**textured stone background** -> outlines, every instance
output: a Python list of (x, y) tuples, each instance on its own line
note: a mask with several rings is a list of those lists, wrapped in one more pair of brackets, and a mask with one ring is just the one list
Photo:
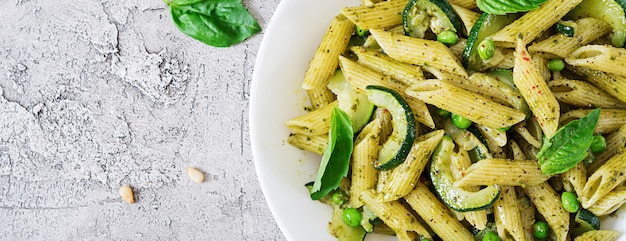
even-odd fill
[[(2, 0), (0, 7), (0, 240), (284, 240), (265, 203), (254, 172), (248, 130), (249, 88), (256, 54), (262, 37), (261, 33), (234, 47), (220, 49), (206, 46), (180, 33), (173, 24), (164, 3), (158, 0), (115, 1), (99, 0)], [(264, 30), (280, 0), (243, 0)], [(120, 199), (116, 190), (125, 183), (134, 187), (137, 202), (131, 206)], [(182, 171), (188, 166), (194, 166), (206, 173), (207, 181), (201, 184), (193, 184)]]

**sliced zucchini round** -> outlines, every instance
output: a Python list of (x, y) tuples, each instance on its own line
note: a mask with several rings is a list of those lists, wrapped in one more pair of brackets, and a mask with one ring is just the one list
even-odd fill
[(517, 19), (519, 15), (515, 14), (502, 15), (498, 15), (486, 13), (483, 13), (476, 22), (470, 31), (467, 41), (467, 44), (462, 54), (463, 62), (464, 66), (469, 69), (475, 71), (481, 71), (485, 69), (485, 64), (478, 54), (478, 50), (479, 44), (489, 36), (495, 33)]
[(335, 73), (331, 78), (327, 86), (337, 97), (338, 103), (338, 107), (345, 112), (351, 119), (354, 133), (356, 133), (362, 129), (369, 121), (374, 111), (374, 106), (368, 99), (366, 94), (357, 92), (346, 79), (341, 70), (337, 69)]
[(412, 110), (406, 101), (395, 91), (386, 87), (369, 85), (365, 88), (370, 102), (377, 106), (385, 108), (391, 113), (392, 119), (392, 133), (380, 150), (378, 159), (374, 163), (374, 167), (379, 170), (388, 170), (401, 164), (406, 158), (412, 146), (416, 136), (416, 121)]
[(612, 26), (613, 30), (611, 37), (612, 44), (617, 47), (624, 47), (626, 40), (626, 0), (584, 0), (566, 15), (567, 19), (577, 20), (586, 17), (591, 17), (604, 20)]
[(441, 199), (447, 206), (456, 211), (463, 212), (489, 209), (498, 198), (500, 193), (499, 189), (494, 185), (490, 185), (477, 192), (469, 192), (453, 185), (454, 179), (451, 169), (451, 160), (450, 156), (454, 151), (455, 144), (450, 136), (445, 135), (435, 150), (432, 157), (430, 172), (432, 183), (437, 193)]
[(443, 31), (448, 30), (452, 31), (458, 34), (464, 29), (460, 19), (449, 3), (445, 0), (410, 0), (402, 14), (403, 27), (407, 36), (419, 38), (423, 38), (426, 31), (430, 28), (432, 32), (437, 35)]

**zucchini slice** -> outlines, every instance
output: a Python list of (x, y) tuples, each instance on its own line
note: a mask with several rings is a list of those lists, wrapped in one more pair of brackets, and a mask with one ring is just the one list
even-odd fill
[(467, 41), (467, 44), (462, 54), (463, 62), (464, 66), (469, 69), (475, 71), (481, 71), (485, 69), (485, 65), (478, 53), (479, 44), (489, 36), (495, 33), (518, 18), (519, 14), (495, 15), (496, 14), (483, 13), (476, 22), (470, 31)]
[(555, 24), (554, 28), (556, 32), (561, 33), (568, 37), (573, 37), (575, 33), (575, 29), (576, 23), (573, 21), (559, 21)]
[(448, 30), (452, 31), (458, 34), (464, 29), (460, 19), (449, 3), (445, 0), (411, 0), (405, 8), (402, 14), (402, 21), (405, 33), (408, 36), (419, 38), (423, 38), (428, 28), (437, 35), (443, 31)]
[(580, 4), (568, 13), (564, 18), (575, 20), (586, 17), (591, 17), (603, 20), (610, 24), (613, 29), (611, 40), (612, 44), (617, 47), (624, 47), (626, 40), (626, 0), (583, 0)]
[(359, 93), (347, 82), (345, 77), (340, 69), (337, 69), (335, 73), (331, 78), (327, 87), (337, 96), (338, 102), (338, 107), (345, 112), (350, 118), (352, 122), (352, 127), (355, 134), (362, 129), (369, 121), (374, 111), (374, 106), (368, 99), (367, 95), (363, 93)]
[(416, 136), (416, 121), (412, 110), (404, 99), (396, 91), (380, 86), (375, 86), (371, 85), (366, 87), (366, 91), (370, 102), (377, 106), (385, 108), (391, 113), (392, 119), (392, 125), (393, 131), (379, 152), (379, 157), (374, 163), (374, 167), (379, 170), (388, 170), (401, 164), (406, 158), (412, 146)]
[(455, 187), (453, 184), (455, 180), (452, 174), (450, 163), (450, 156), (454, 151), (455, 144), (450, 136), (445, 135), (435, 150), (431, 160), (430, 174), (432, 182), (436, 192), (444, 203), (452, 209), (456, 211), (463, 212), (489, 209), (498, 198), (500, 193), (499, 189), (494, 185), (490, 185), (477, 192), (468, 192), (459, 187)]
[(594, 230), (599, 230), (600, 228), (600, 221), (598, 217), (589, 211), (585, 209), (581, 208), (577, 213), (575, 217), (575, 221), (577, 224), (576, 226), (572, 228), (572, 234), (575, 236), (579, 236), (586, 232)]

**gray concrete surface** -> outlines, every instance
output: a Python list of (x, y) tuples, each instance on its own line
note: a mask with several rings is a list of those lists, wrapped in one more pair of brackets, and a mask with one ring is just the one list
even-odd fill
[[(1, 0), (0, 8), (0, 240), (284, 240), (264, 201), (254, 170), (248, 131), (248, 112), (249, 90), (255, 57), (263, 35), (259, 34), (239, 45), (222, 49), (206, 46), (180, 33), (173, 24), (164, 3), (158, 0), (114, 1), (102, 0)], [(243, 0), (244, 4), (265, 29), (280, 0)], [(186, 166), (194, 166), (206, 173), (207, 181), (201, 184), (191, 183), (183, 171)], [(117, 193), (119, 187), (126, 184), (134, 187), (137, 202), (132, 205), (123, 202)]]

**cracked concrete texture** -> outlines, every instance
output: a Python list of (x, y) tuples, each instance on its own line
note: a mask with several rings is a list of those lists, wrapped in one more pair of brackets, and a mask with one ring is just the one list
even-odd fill
[[(0, 240), (284, 240), (265, 203), (254, 172), (248, 130), (248, 112), (249, 90), (254, 62), (262, 34), (230, 48), (215, 48), (204, 45), (180, 33), (173, 24), (165, 5), (162, 1), (54, 0), (8, 0), (0, 3), (0, 120)], [(279, 0), (248, 0), (242, 2), (265, 29)], [(136, 204), (125, 204), (117, 194), (118, 186), (130, 184), (136, 192)], [(186, 166), (195, 166), (207, 175), (203, 184), (191, 183), (183, 171)]]

